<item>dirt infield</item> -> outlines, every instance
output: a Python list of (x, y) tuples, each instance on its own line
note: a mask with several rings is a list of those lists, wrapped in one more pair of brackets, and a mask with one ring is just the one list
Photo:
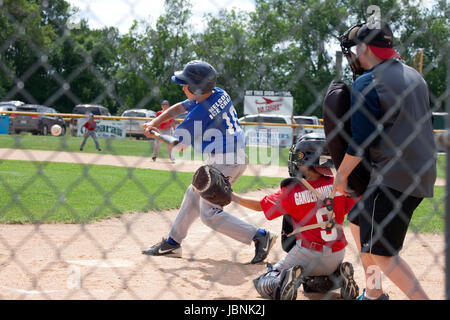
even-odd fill
[[(161, 212), (146, 212), (123, 215), (119, 218), (112, 218), (86, 225), (63, 224), (19, 225), (0, 224), (0, 299), (135, 299), (158, 300), (256, 300), (260, 299), (253, 287), (252, 280), (266, 270), (265, 264), (249, 265), (254, 253), (254, 247), (241, 244), (207, 228), (199, 220), (194, 223), (183, 245), (183, 258), (149, 257), (141, 254), (141, 250), (160, 241), (166, 234), (177, 213), (175, 210)], [(443, 235), (415, 234), (409, 233), (401, 255), (410, 265), (431, 299), (439, 300), (444, 299), (445, 272), (444, 239)], [(281, 219), (268, 222), (262, 214), (230, 204), (226, 210), (253, 224), (279, 232), (281, 227)], [(364, 287), (363, 272), (349, 229), (344, 229), (349, 242), (345, 260), (352, 262), (355, 269), (355, 278), (360, 287)], [(386, 278), (383, 283), (384, 289), (393, 300), (407, 298)], [(279, 239), (268, 257), (267, 262), (276, 262), (284, 255)], [(22, 151), (25, 160), (39, 160), (41, 156), (49, 158), (49, 153)], [(90, 158), (102, 156), (81, 154), (73, 155), (59, 154), (73, 160), (88, 163)], [(323, 295), (305, 294), (300, 289), (297, 300), (322, 299)], [(149, 167), (170, 168), (171, 164), (162, 161), (155, 163), (148, 161), (144, 164)], [(261, 190), (248, 193), (251, 196), (259, 197), (275, 190)], [(244, 173), (250, 175), (263, 174), (260, 167)], [(327, 298), (339, 299), (337, 290)], [(114, 165), (125, 165), (122, 157), (117, 163), (107, 163)], [(5, 158), (7, 153), (4, 149), (0, 149), (0, 157)], [(48, 161), (56, 159), (54, 154)], [(18, 158), (20, 152), (14, 152)]]

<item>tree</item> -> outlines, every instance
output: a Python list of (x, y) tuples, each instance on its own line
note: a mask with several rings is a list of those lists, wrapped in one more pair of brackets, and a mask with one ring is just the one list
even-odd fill
[(43, 62), (41, 58), (47, 52), (55, 36), (54, 30), (51, 25), (41, 25), (40, 5), (34, 1), (18, 0), (6, 0), (1, 3), (0, 20), (1, 31), (0, 36), (0, 40), (2, 44), (2, 48), (0, 52), (1, 58), (1, 81), (2, 89), (0, 89), (5, 99), (17, 99), (35, 103), (41, 101), (43, 93), (39, 90), (37, 85), (46, 82), (46, 71), (42, 66)]
[(251, 86), (252, 79), (248, 76), (254, 75), (255, 64), (251, 54), (249, 33), (246, 27), (248, 20), (248, 16), (244, 13), (233, 10), (229, 11), (221, 10), (216, 18), (210, 14), (204, 17), (209, 28), (194, 36), (194, 49), (199, 59), (209, 62), (214, 66), (218, 74), (218, 78), (217, 83), (233, 97), (233, 101), (238, 114), (242, 114), (242, 103), (245, 89)]

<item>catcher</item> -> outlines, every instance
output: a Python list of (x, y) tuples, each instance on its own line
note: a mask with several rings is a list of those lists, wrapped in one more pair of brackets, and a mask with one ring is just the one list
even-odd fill
[[(223, 210), (223, 206), (231, 202), (231, 186), (242, 174), (245, 170), (247, 161), (245, 153), (245, 145), (243, 132), (237, 120), (237, 115), (230, 97), (225, 91), (216, 86), (216, 70), (209, 64), (202, 61), (195, 60), (188, 63), (182, 71), (175, 72), (172, 81), (183, 86), (187, 100), (176, 104), (164, 111), (161, 115), (144, 125), (144, 132), (147, 137), (152, 137), (151, 130), (157, 131), (160, 124), (183, 113), (188, 113), (183, 122), (177, 128), (173, 134), (181, 141), (176, 148), (185, 148), (192, 144), (194, 150), (209, 155), (206, 166), (201, 166), (194, 176), (193, 182), (186, 191), (178, 214), (170, 230), (167, 238), (142, 252), (147, 255), (181, 257), (181, 244), (193, 222), (200, 217), (202, 222), (210, 228), (236, 240), (249, 245), (255, 243), (255, 254), (251, 262), (253, 264), (261, 262), (266, 258), (277, 237), (275, 233), (254, 226), (231, 215)], [(220, 190), (226, 191), (224, 184), (228, 186), (228, 192), (220, 193)], [(218, 183), (219, 188), (215, 187)]]
[(340, 194), (332, 196), (333, 184), (333, 174), (330, 168), (333, 164), (330, 159), (324, 135), (313, 133), (302, 136), (291, 148), (288, 167), (290, 177), (282, 181), (280, 190), (259, 200), (243, 197), (233, 193), (231, 198), (238, 204), (257, 211), (263, 211), (267, 219), (271, 220), (283, 216), (282, 248), (288, 253), (285, 257), (273, 266), (268, 263), (268, 271), (254, 280), (255, 288), (262, 297), (270, 299), (292, 300), (296, 299), (298, 287), (303, 283), (305, 292), (320, 292), (324, 293), (334, 289), (341, 288), (340, 293), (343, 299), (355, 299), (359, 293), (359, 289), (353, 278), (353, 268), (351, 264), (343, 261), (347, 242), (341, 225), (344, 221), (344, 217), (355, 203), (355, 199), (346, 197)]

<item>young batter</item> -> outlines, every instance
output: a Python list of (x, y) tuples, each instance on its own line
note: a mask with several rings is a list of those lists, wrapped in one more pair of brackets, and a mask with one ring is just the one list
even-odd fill
[[(180, 142), (177, 147), (186, 148), (191, 145), (195, 151), (210, 155), (206, 163), (214, 166), (230, 179), (230, 184), (234, 184), (246, 169), (247, 161), (245, 153), (245, 142), (243, 133), (237, 119), (237, 115), (230, 97), (223, 89), (215, 86), (217, 77), (215, 69), (209, 64), (205, 62), (195, 60), (188, 63), (182, 71), (175, 72), (172, 81), (183, 86), (187, 99), (170, 107), (158, 117), (144, 125), (144, 132), (147, 137), (156, 137), (151, 134), (150, 130), (158, 131), (159, 125), (166, 120), (187, 112), (185, 119), (176, 129), (174, 135), (179, 138)], [(187, 190), (177, 216), (171, 227), (167, 238), (163, 238), (161, 242), (143, 251), (142, 253), (155, 256), (164, 255), (176, 257), (181, 257), (181, 243), (185, 238), (190, 227), (195, 220), (200, 217), (203, 223), (214, 230), (243, 243), (248, 244), (255, 243), (255, 255), (251, 263), (262, 262), (267, 256), (277, 236), (268, 230), (260, 229), (224, 211), (222, 207), (213, 204), (202, 198), (190, 185)]]

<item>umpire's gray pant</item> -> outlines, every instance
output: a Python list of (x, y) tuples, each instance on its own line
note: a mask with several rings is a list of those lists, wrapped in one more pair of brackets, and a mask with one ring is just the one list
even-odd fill
[[(212, 229), (243, 243), (247, 244), (251, 244), (254, 236), (258, 229), (254, 226), (225, 212), (221, 206), (215, 205), (202, 198), (190, 185), (186, 191), (185, 195), (177, 216), (168, 235), (177, 242), (181, 243), (185, 238), (190, 227), (195, 220), (200, 217), (203, 223)], [(206, 164), (212, 165), (221, 171), (225, 176), (230, 177), (230, 184), (236, 182), (246, 169), (247, 164), (225, 164), (221, 161), (216, 162), (215, 158), (219, 156), (211, 155)]]

